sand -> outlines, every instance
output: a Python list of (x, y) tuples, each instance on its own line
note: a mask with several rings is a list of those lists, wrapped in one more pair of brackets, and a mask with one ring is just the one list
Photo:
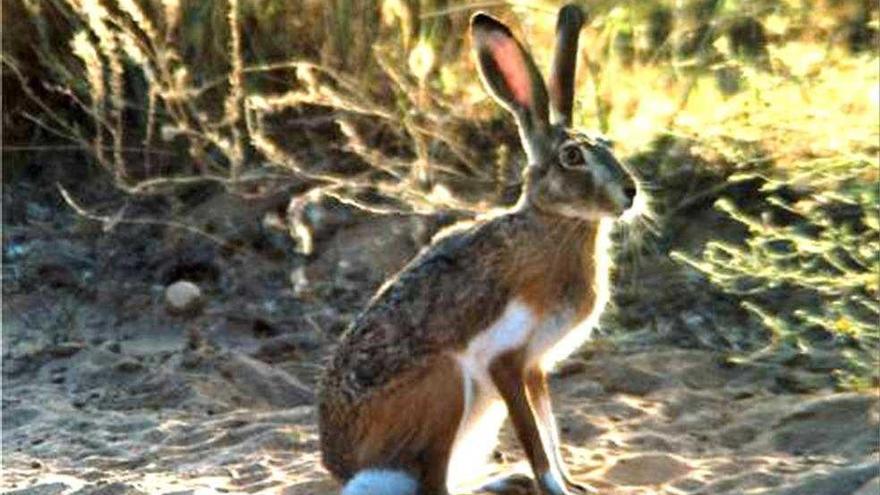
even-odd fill
[[(235, 351), (207, 348), (171, 352), (157, 363), (146, 364), (151, 356), (134, 358), (122, 349), (106, 350), (107, 346), (66, 351), (47, 360), (35, 374), (5, 380), (3, 395), (3, 492), (18, 494), (248, 493), (329, 494), (339, 490), (319, 464), (314, 410), (308, 388), (291, 374)], [(837, 495), (875, 493), (880, 475), (878, 456), (878, 399), (868, 394), (830, 392), (794, 393), (779, 388), (779, 379), (787, 370), (763, 365), (729, 365), (712, 353), (668, 348), (628, 354), (607, 352), (565, 362), (552, 384), (566, 460), (573, 476), (605, 494), (762, 494)], [(507, 427), (493, 465), (496, 473), (515, 468), (523, 457)]]

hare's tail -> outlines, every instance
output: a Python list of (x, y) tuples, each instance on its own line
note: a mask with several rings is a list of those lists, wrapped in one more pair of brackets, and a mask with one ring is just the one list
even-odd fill
[(358, 472), (346, 484), (342, 491), (341, 495), (416, 495), (418, 491), (418, 483), (414, 478), (404, 471), (380, 469), (366, 469)]

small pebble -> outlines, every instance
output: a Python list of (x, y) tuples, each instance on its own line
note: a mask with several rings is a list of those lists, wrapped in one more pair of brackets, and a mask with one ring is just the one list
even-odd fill
[(168, 286), (165, 290), (165, 300), (168, 311), (174, 314), (195, 314), (202, 308), (204, 300), (201, 290), (196, 284), (185, 280), (180, 280)]

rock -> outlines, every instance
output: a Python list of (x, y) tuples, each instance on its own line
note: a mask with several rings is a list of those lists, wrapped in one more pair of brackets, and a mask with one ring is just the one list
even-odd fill
[[(825, 474), (811, 476), (801, 481), (778, 488), (757, 492), (756, 495), (838, 495), (855, 494), (856, 490), (861, 490), (872, 483), (880, 474), (880, 464), (873, 462), (865, 464), (845, 467)], [(876, 491), (867, 493), (876, 494)]]
[(179, 280), (166, 287), (165, 292), (165, 300), (168, 310), (173, 314), (192, 314), (196, 313), (202, 308), (204, 301), (201, 289), (195, 284), (186, 280)]
[(81, 351), (86, 346), (80, 342), (71, 341), (57, 344), (47, 348), (46, 351), (51, 357), (62, 358), (70, 357)]
[(687, 493), (694, 492), (705, 486), (705, 482), (697, 479), (689, 478), (678, 480), (671, 485), (673, 487)]
[(300, 339), (298, 335), (294, 334), (286, 334), (271, 338), (262, 343), (258, 349), (253, 353), (253, 357), (259, 360), (270, 364), (295, 359), (300, 357)]
[(857, 491), (852, 495), (877, 495), (880, 491), (880, 476), (874, 478), (870, 481), (866, 483)]
[(638, 446), (639, 450), (646, 451), (671, 452), (674, 450), (669, 440), (666, 438), (660, 435), (649, 433), (643, 433), (630, 437), (627, 443), (634, 446)]
[(125, 357), (122, 359), (113, 366), (113, 370), (118, 372), (125, 373), (131, 373), (143, 371), (145, 367), (142, 363), (133, 358), (129, 357)]
[(734, 475), (723, 477), (716, 480), (696, 491), (694, 495), (716, 495), (722, 493), (731, 494), (752, 493), (752, 489), (764, 487), (773, 487), (777, 486), (781, 483), (782, 477), (776, 474), (764, 472), (759, 469), (756, 470), (738, 466), (743, 472)]
[(580, 399), (589, 399), (599, 397), (605, 394), (605, 390), (599, 383), (592, 381), (585, 381), (582, 383), (578, 384), (570, 394), (570, 397)]
[(831, 385), (833, 381), (831, 374), (821, 375), (792, 371), (782, 373), (775, 378), (774, 388), (783, 393), (808, 393), (815, 392)]
[(115, 482), (113, 483), (105, 484), (94, 486), (87, 486), (73, 493), (72, 495), (144, 495), (144, 492), (141, 491), (128, 484), (120, 482)]
[(647, 414), (644, 409), (635, 406), (623, 400), (616, 400), (603, 401), (598, 407), (598, 410), (608, 419), (615, 422), (619, 422), (633, 419)]
[(758, 433), (756, 429), (749, 425), (735, 425), (724, 429), (720, 432), (719, 439), (722, 445), (728, 448), (738, 449), (754, 440)]
[(59, 495), (61, 494), (70, 488), (67, 484), (59, 482), (53, 483), (45, 483), (21, 489), (5, 492), (8, 495)]
[(867, 455), (876, 449), (878, 423), (876, 415), (873, 411), (876, 407), (876, 397), (848, 392), (847, 394), (835, 394), (808, 401), (778, 423), (772, 438), (775, 447), (781, 451), (797, 455), (811, 454), (846, 455)]
[(103, 347), (108, 351), (119, 355), (122, 351), (122, 344), (118, 341), (111, 341), (106, 343)]
[(604, 388), (608, 393), (620, 393), (639, 396), (644, 396), (656, 390), (664, 385), (664, 380), (661, 376), (618, 362), (609, 366), (595, 374), (595, 378)]
[(668, 454), (645, 454), (620, 460), (606, 472), (606, 477), (616, 484), (625, 485), (652, 485), (661, 484), (680, 477), (690, 472), (691, 468), (685, 463)]
[(609, 430), (593, 424), (585, 419), (580, 418), (576, 421), (566, 421), (560, 428), (563, 438), (567, 441), (577, 445), (584, 445), (600, 436)]

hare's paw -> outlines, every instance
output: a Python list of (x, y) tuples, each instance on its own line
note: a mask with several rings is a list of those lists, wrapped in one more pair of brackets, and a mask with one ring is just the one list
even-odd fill
[(570, 494), (575, 495), (596, 495), (599, 493), (596, 489), (589, 485), (584, 483), (578, 483), (566, 478), (565, 482), (566, 488)]
[(561, 481), (550, 472), (548, 472), (539, 477), (539, 483), (542, 495), (596, 495), (598, 492), (588, 485), (573, 482), (567, 478)]
[(531, 477), (521, 473), (513, 473), (494, 480), (482, 486), (476, 493), (482, 494), (505, 495), (533, 495), (536, 493), (535, 488), (535, 484)]

